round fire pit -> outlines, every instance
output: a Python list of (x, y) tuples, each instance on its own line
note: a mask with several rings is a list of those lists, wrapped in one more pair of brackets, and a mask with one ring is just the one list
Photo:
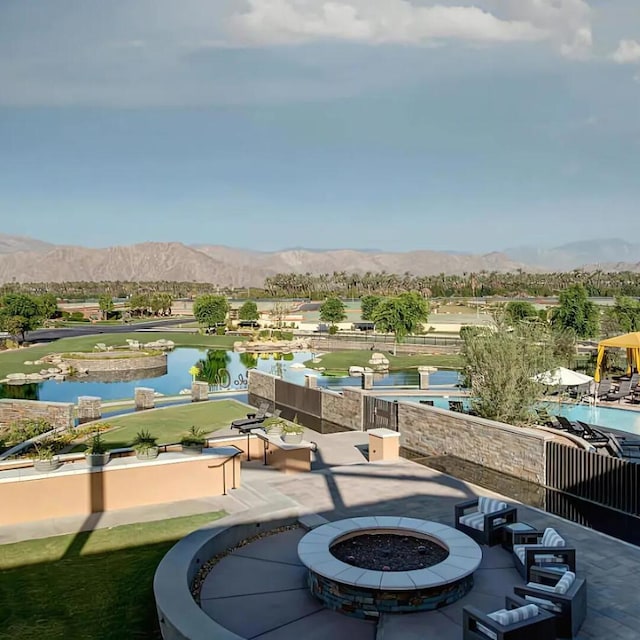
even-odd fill
[(376, 618), (383, 612), (409, 612), (431, 610), (451, 604), (466, 594), (473, 585), (473, 574), (482, 559), (481, 549), (470, 537), (452, 527), (429, 521), (400, 517), (379, 516), (347, 519), (320, 526), (303, 537), (298, 546), (298, 554), (302, 562), (308, 569), (308, 584), (312, 594), (330, 608), (351, 615), (367, 618)]

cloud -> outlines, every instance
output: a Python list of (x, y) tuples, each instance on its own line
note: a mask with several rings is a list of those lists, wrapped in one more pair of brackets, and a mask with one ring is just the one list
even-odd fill
[(640, 62), (640, 42), (630, 39), (624, 39), (619, 42), (618, 48), (611, 54), (611, 58), (618, 64), (627, 64)]
[(588, 57), (592, 44), (591, 9), (584, 0), (479, 0), (484, 7), (436, 4), (429, 6), (412, 4), (409, 0), (248, 0), (247, 8), (230, 19), (230, 36), (254, 45), (271, 45), (294, 44), (322, 40), (339, 40), (370, 44), (397, 43), (415, 45), (423, 45), (445, 40), (491, 43), (520, 42), (547, 40), (555, 43), (561, 54), (567, 57), (580, 59)]
[(232, 17), (230, 23), (233, 35), (255, 44), (292, 44), (329, 39), (374, 44), (397, 43), (420, 45), (434, 40), (451, 39), (481, 42), (506, 42), (542, 40), (549, 34), (525, 21), (501, 19), (475, 6), (416, 6), (405, 0), (249, 0), (248, 10)]

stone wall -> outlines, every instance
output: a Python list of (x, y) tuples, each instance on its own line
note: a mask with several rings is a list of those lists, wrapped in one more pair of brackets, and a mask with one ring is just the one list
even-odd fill
[(257, 371), (256, 368), (248, 371), (249, 382), (248, 389), (250, 393), (270, 401), (271, 403), (275, 402), (275, 383), (276, 377), (272, 375)]
[(107, 354), (98, 354), (94, 357), (88, 358), (72, 358), (73, 354), (69, 354), (69, 357), (65, 356), (63, 360), (65, 363), (78, 370), (86, 370), (89, 372), (112, 371), (125, 371), (151, 369), (159, 369), (167, 367), (167, 356), (165, 353), (153, 355), (132, 355), (129, 357), (113, 357), (118, 352), (110, 352)]
[(545, 484), (545, 442), (553, 438), (551, 434), (533, 429), (526, 429), (423, 405), (399, 402), (398, 419), (402, 446), (425, 455), (450, 455), (538, 484)]
[(153, 409), (155, 406), (155, 394), (154, 389), (143, 387), (135, 387), (134, 393), (135, 409), (140, 410)]
[(94, 396), (80, 396), (78, 399), (78, 422), (81, 424), (101, 419), (101, 398)]
[(72, 427), (74, 423), (74, 417), (73, 413), (74, 407), (73, 403), (44, 402), (28, 400), (8, 399), (0, 399), (0, 425), (6, 425), (15, 421), (31, 419), (43, 419), (50, 423), (54, 428), (65, 427)]
[(323, 390), (322, 395), (322, 418), (332, 423), (347, 427), (354, 430), (362, 430), (363, 426), (363, 394), (359, 391), (355, 389), (344, 389), (342, 395), (328, 390)]
[(200, 381), (194, 381), (191, 386), (191, 398), (193, 402), (207, 401), (209, 392), (209, 383)]

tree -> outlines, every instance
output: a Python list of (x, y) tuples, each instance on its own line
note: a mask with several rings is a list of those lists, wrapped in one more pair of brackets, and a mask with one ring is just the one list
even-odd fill
[(633, 332), (640, 330), (640, 301), (626, 296), (620, 296), (615, 299), (615, 303), (612, 307), (608, 307), (603, 314), (602, 331), (608, 335)]
[(381, 296), (371, 295), (366, 295), (361, 298), (361, 317), (363, 321), (372, 321), (373, 316), (375, 309), (381, 300)]
[(42, 318), (42, 309), (39, 299), (28, 294), (16, 293), (11, 293), (4, 296), (0, 301), (0, 328), (7, 331), (13, 335), (20, 335), (24, 342), (26, 332), (37, 328), (41, 324)]
[(103, 320), (107, 320), (109, 315), (114, 309), (114, 305), (113, 300), (111, 296), (107, 294), (102, 294), (98, 300), (99, 308), (102, 314)]
[(326, 299), (320, 308), (320, 321), (327, 322), (334, 326), (338, 323), (346, 319), (345, 305), (338, 297), (331, 297)]
[(207, 294), (196, 298), (193, 305), (193, 313), (196, 319), (201, 325), (205, 326), (209, 329), (213, 326), (225, 323), (227, 314), (229, 310), (229, 306), (226, 297)]
[(57, 313), (58, 313), (57, 298), (54, 294), (50, 293), (46, 293), (39, 297), (38, 301), (40, 306), (41, 314), (42, 318), (49, 319), (56, 317)]
[(258, 308), (256, 303), (252, 301), (246, 301), (240, 308), (238, 314), (239, 319), (245, 321), (257, 321), (259, 317)]
[(555, 329), (572, 329), (578, 338), (589, 338), (597, 335), (599, 322), (599, 311), (597, 306), (588, 299), (587, 291), (583, 285), (577, 284), (569, 287), (559, 294), (559, 307), (553, 311), (552, 324)]
[(531, 424), (536, 420), (535, 407), (543, 388), (534, 378), (537, 374), (553, 368), (557, 365), (552, 335), (548, 328), (540, 324), (519, 323), (513, 329), (504, 322), (498, 321), (497, 326), (474, 332), (464, 333), (462, 353), (465, 377), (471, 389), (471, 405), (474, 412), (481, 417), (519, 426)]
[(273, 305), (270, 314), (273, 322), (277, 328), (281, 328), (285, 319), (289, 312), (289, 308), (285, 303), (280, 301), (276, 301)]
[(531, 320), (538, 318), (538, 314), (533, 304), (525, 301), (511, 301), (506, 305), (505, 312), (505, 318), (512, 326), (519, 322)]
[(428, 319), (429, 311), (429, 304), (418, 292), (408, 292), (395, 297), (381, 300), (376, 306), (372, 317), (377, 329), (385, 333), (391, 333), (395, 334), (394, 351), (395, 356), (397, 349), (397, 343), (402, 341), (406, 336), (418, 332), (421, 328), (423, 323)]

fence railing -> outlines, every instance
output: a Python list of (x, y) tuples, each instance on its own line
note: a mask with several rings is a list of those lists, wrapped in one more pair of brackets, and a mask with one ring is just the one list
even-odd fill
[(318, 389), (304, 387), (296, 384), (290, 383), (280, 379), (275, 379), (275, 401), (276, 405), (286, 407), (314, 417), (322, 418), (322, 402), (321, 391)]
[(603, 505), (634, 515), (640, 515), (640, 464), (571, 447), (555, 442), (549, 442), (546, 446), (546, 483), (548, 487)]
[(385, 428), (398, 431), (398, 403), (370, 396), (365, 396), (363, 410), (363, 426), (364, 430), (379, 428)]

